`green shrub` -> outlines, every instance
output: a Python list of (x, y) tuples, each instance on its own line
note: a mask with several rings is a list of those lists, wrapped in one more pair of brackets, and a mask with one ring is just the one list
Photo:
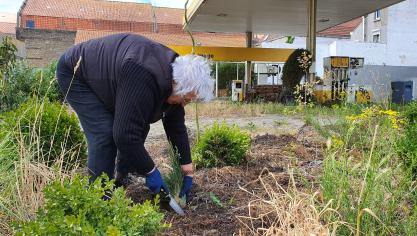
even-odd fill
[(241, 163), (245, 160), (245, 155), (249, 149), (250, 145), (250, 136), (245, 132), (241, 131), (239, 127), (235, 126), (229, 126), (225, 124), (221, 124), (215, 123), (212, 127), (205, 130), (196, 144), (193, 149), (193, 160), (197, 168), (202, 167), (217, 167), (229, 165), (237, 165)]
[(63, 100), (59, 90), (58, 84), (55, 78), (56, 62), (53, 62), (45, 68), (38, 69), (30, 66), (25, 61), (17, 61), (10, 66), (7, 71), (4, 72), (4, 77), (0, 84), (0, 111), (6, 111), (17, 108), (21, 104), (25, 102), (29, 99), (34, 96), (41, 98), (47, 98), (51, 101), (58, 101)]
[(417, 103), (416, 101), (412, 101), (414, 102), (411, 102), (405, 106), (404, 105), (404, 109), (402, 113), (405, 118), (406, 118), (409, 123), (417, 123)]
[(4, 37), (2, 42), (0, 45), (0, 75), (4, 73), (16, 60), (16, 55), (17, 49), (12, 40), (10, 37)]
[[(114, 181), (108, 181), (108, 177), (104, 176), (95, 180), (96, 181), (89, 186), (87, 177), (82, 178), (76, 175), (72, 181), (67, 178), (61, 183), (61, 181), (55, 181), (48, 185), (44, 190), (45, 202), (44, 208), (38, 210), (36, 219), (28, 222), (20, 222), (15, 225), (16, 235), (153, 235), (170, 226), (162, 223), (164, 215), (158, 211), (158, 198), (154, 204), (148, 201), (141, 205), (133, 203), (130, 199), (126, 198), (124, 188), (118, 188), (113, 191), (114, 187)], [(110, 200), (104, 200), (103, 195), (113, 192)]]
[(409, 175), (412, 179), (417, 180), (417, 138), (416, 140), (417, 134), (417, 102), (414, 101), (403, 107), (402, 115), (406, 120), (406, 125), (404, 131), (404, 136), (400, 137), (396, 145), (398, 153), (403, 163), (403, 166), (405, 170)]
[(417, 139), (416, 141), (417, 133), (417, 124), (409, 124), (405, 129), (405, 136), (401, 137), (397, 144), (397, 147), (398, 153), (403, 163), (403, 165), (407, 173), (415, 180), (417, 180)]
[[(83, 134), (80, 128), (79, 122), (75, 114), (69, 112), (66, 106), (62, 107), (60, 103), (50, 102), (46, 100), (42, 102), (35, 98), (21, 105), (18, 109), (4, 113), (2, 116), (3, 121), (2, 128), (7, 130), (11, 130), (16, 143), (23, 141), (27, 145), (39, 145), (41, 153), (38, 153), (37, 158), (41, 158), (51, 164), (60, 156), (64, 155), (65, 164), (71, 164), (81, 159), (84, 159), (86, 155), (86, 145)], [(74, 153), (79, 153), (75, 157)], [(83, 164), (85, 160), (80, 163)]]
[(300, 67), (300, 63), (298, 59), (299, 59), (302, 54), (302, 53), (306, 51), (305, 49), (296, 49), (290, 55), (283, 67), (282, 76), (283, 85), (287, 91), (292, 92), (296, 89), (295, 88), (300, 82), (302, 78), (305, 74), (304, 70)]

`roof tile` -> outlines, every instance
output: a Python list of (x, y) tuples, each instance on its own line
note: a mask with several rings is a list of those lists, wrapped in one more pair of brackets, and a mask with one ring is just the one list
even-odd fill
[[(193, 33), (197, 46), (207, 46), (230, 47), (245, 47), (245, 34), (229, 34), (221, 33), (223, 34), (213, 33)], [(191, 40), (188, 34), (184, 33), (165, 34), (161, 33), (134, 33), (138, 34), (165, 45), (178, 45), (191, 46)], [(75, 43), (80, 43), (92, 39), (122, 32), (104, 31), (98, 31), (78, 30), (76, 36)]]
[(322, 36), (327, 37), (325, 36), (332, 37), (350, 37), (350, 33), (354, 31), (361, 23), (362, 22), (362, 18), (360, 17), (358, 18), (357, 18), (347, 22), (341, 24), (327, 29), (319, 32), (317, 34), (318, 36)]
[(97, 19), (132, 22), (153, 22), (155, 16), (158, 23), (173, 24), (182, 24), (182, 19), (184, 11), (183, 9), (160, 7), (154, 7), (150, 4), (140, 3), (99, 0), (27, 0), (26, 6), (21, 13), (24, 15), (49, 16), (56, 17), (90, 19)]
[(12, 34), (15, 35), (16, 33), (16, 23), (0, 22), (0, 33), (8, 34)]

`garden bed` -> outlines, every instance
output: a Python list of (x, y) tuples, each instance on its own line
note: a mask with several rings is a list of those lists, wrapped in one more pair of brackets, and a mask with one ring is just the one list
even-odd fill
[[(243, 218), (248, 215), (248, 204), (255, 198), (249, 191), (258, 195), (266, 194), (259, 183), (258, 177), (270, 173), (277, 179), (280, 185), (284, 187), (288, 185), (289, 179), (288, 168), (295, 168), (300, 172), (296, 177), (310, 182), (314, 181), (322, 162), (323, 156), (321, 152), (323, 145), (322, 140), (316, 140), (317, 134), (309, 127), (305, 126), (295, 135), (272, 135), (268, 134), (255, 136), (252, 142), (251, 149), (245, 164), (235, 167), (229, 167), (205, 169), (198, 170), (195, 175), (191, 201), (185, 209), (186, 217), (181, 217), (172, 212), (166, 212), (166, 221), (173, 226), (162, 235), (228, 235), (241, 233), (246, 234), (250, 229), (246, 227)], [(153, 141), (146, 147), (164, 172), (163, 162), (166, 155), (166, 143)], [(128, 186), (128, 195), (136, 202), (140, 202), (150, 197), (140, 181)], [(305, 181), (296, 181), (301, 187)], [(256, 228), (262, 225), (252, 225)], [(260, 221), (254, 224), (261, 224)]]

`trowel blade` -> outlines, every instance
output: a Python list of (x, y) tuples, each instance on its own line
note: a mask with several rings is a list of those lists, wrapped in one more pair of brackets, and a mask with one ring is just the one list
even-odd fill
[(170, 198), (169, 204), (172, 209), (178, 214), (182, 216), (186, 215), (185, 214), (181, 207), (180, 206), (176, 201), (171, 195), (167, 196)]

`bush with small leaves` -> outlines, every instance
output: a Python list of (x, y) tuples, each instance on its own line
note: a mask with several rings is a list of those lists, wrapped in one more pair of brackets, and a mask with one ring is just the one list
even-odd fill
[(417, 123), (417, 101), (415, 101), (408, 103), (405, 107), (404, 105), (403, 115), (407, 120), (410, 124), (414, 124)]
[[(89, 185), (88, 177), (81, 177), (77, 175), (71, 180), (67, 178), (62, 181), (57, 180), (48, 185), (44, 190), (45, 204), (43, 208), (39, 209), (35, 220), (26, 222), (19, 222), (15, 223), (15, 232), (17, 236), (30, 235), (142, 235), (153, 235), (170, 226), (162, 223), (164, 217), (163, 213), (158, 212), (158, 198), (156, 198), (154, 203), (147, 201), (142, 204), (133, 204), (132, 200), (125, 196), (125, 190), (122, 188), (115, 188), (114, 181), (109, 181), (108, 177), (104, 175), (96, 179), (93, 183)], [(111, 200), (104, 200), (103, 195), (111, 193)]]
[(38, 153), (34, 156), (39, 159), (40, 158), (48, 163), (53, 164), (56, 159), (63, 156), (64, 165), (74, 164), (79, 161), (82, 166), (85, 162), (86, 154), (86, 143), (84, 139), (84, 135), (80, 127), (78, 119), (74, 113), (70, 113), (67, 107), (58, 103), (47, 101), (49, 100), (41, 101), (35, 97), (23, 104), (17, 109), (2, 114), (0, 118), (3, 122), (1, 128), (9, 131), (13, 134), (14, 142), (18, 143), (23, 142), (29, 146), (35, 146)]
[(221, 124), (215, 123), (213, 126), (205, 130), (196, 144), (193, 149), (193, 160), (197, 168), (204, 167), (218, 167), (230, 165), (239, 165), (245, 160), (245, 156), (250, 147), (250, 135), (235, 125), (233, 126), (229, 126), (223, 123)]
[(417, 124), (411, 124), (411, 123), (406, 126), (404, 136), (401, 137), (397, 143), (397, 150), (401, 160), (402, 160), (403, 166), (405, 170), (413, 180), (417, 180), (417, 139), (416, 141), (417, 133)]
[(62, 101), (63, 99), (59, 89), (57, 81), (55, 78), (56, 67), (57, 63), (55, 61), (50, 63), (46, 68), (33, 68), (23, 61), (17, 61), (10, 65), (3, 75), (4, 78), (0, 81), (0, 111), (7, 111), (14, 109), (34, 96), (41, 98), (47, 98), (51, 101)]

